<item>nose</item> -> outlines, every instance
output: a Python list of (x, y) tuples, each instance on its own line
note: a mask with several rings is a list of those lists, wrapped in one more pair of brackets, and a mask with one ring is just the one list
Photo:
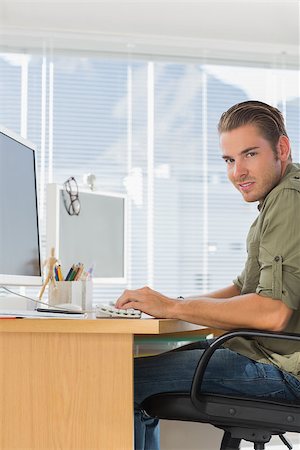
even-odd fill
[(243, 179), (247, 176), (248, 172), (247, 168), (243, 161), (238, 161), (236, 160), (234, 164), (233, 171), (233, 175), (235, 179)]

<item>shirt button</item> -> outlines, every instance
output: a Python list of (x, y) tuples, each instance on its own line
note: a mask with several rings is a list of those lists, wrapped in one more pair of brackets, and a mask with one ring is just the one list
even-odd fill
[(281, 259), (279, 258), (281, 257), (277, 256), (273, 259), (277, 262)]

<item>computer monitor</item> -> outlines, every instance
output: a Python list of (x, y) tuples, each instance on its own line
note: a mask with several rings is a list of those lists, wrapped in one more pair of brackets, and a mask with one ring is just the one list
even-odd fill
[(85, 270), (93, 267), (93, 283), (126, 283), (126, 196), (119, 194), (79, 190), (80, 211), (79, 215), (69, 215), (64, 202), (64, 188), (56, 184), (49, 184), (47, 190), (47, 254), (51, 253), (51, 248), (55, 248), (55, 255), (60, 261), (64, 279), (73, 264), (83, 263)]
[(0, 128), (0, 284), (5, 285), (33, 286), (42, 284), (40, 254), (40, 248), (38, 214), (35, 157), (35, 148), (33, 144), (1, 126)]

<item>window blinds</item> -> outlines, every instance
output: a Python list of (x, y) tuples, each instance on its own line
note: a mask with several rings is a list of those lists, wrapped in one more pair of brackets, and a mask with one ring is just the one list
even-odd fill
[[(0, 54), (0, 123), (19, 133), (25, 116), (28, 138), (35, 142), (39, 148), (38, 161), (42, 240), (45, 249), (45, 183), (50, 182), (62, 183), (72, 174), (82, 186), (84, 173), (95, 173), (97, 190), (127, 193), (129, 201), (128, 222), (128, 288), (135, 288), (150, 284), (153, 288), (171, 296), (190, 295), (216, 289), (229, 284), (242, 269), (246, 254), (245, 241), (247, 230), (257, 214), (256, 205), (244, 203), (240, 195), (227, 181), (225, 165), (220, 155), (217, 131), (217, 124), (221, 113), (236, 102), (256, 98), (277, 105), (286, 113), (287, 127), (292, 139), (294, 160), (299, 160), (299, 99), (298, 80), (299, 72), (268, 67), (256, 69), (239, 63), (205, 65), (200, 61), (156, 60), (152, 57), (141, 59), (75, 54), (44, 56), (30, 53), (25, 68), (21, 53), (17, 54), (4, 53)], [(95, 287), (95, 301), (114, 301), (126, 286), (108, 284)]]

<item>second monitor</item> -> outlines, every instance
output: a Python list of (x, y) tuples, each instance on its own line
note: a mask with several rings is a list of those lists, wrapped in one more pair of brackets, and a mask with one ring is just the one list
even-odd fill
[(51, 248), (55, 247), (56, 257), (60, 260), (64, 278), (72, 265), (80, 263), (84, 264), (86, 270), (93, 266), (93, 282), (122, 283), (126, 282), (126, 199), (124, 195), (86, 191), (79, 192), (80, 210), (79, 215), (69, 215), (65, 205), (63, 188), (55, 184), (49, 184), (47, 195), (47, 255), (49, 255)]

